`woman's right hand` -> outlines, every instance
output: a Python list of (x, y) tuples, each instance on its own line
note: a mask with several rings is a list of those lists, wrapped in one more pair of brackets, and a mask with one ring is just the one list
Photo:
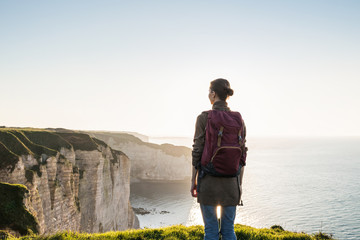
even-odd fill
[(196, 179), (198, 174), (198, 170), (194, 167), (192, 169), (191, 185), (190, 191), (192, 196), (193, 197), (197, 197), (197, 184)]
[(195, 179), (191, 181), (191, 186), (190, 190), (192, 197), (197, 197), (197, 184), (195, 183)]

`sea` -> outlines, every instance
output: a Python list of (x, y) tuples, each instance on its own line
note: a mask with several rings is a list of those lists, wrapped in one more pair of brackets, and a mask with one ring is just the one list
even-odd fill
[[(258, 228), (268, 228), (274, 225), (280, 225), (286, 230), (312, 234), (320, 231), (331, 235), (335, 238), (341, 240), (360, 239), (360, 137), (277, 137), (249, 138), (246, 143), (249, 149), (243, 182), (243, 206), (238, 206), (235, 223), (242, 224)], [(179, 224), (189, 226), (203, 224), (199, 204), (190, 194), (190, 181), (183, 182), (140, 182), (131, 184), (131, 195), (130, 200), (133, 207), (146, 209), (147, 214), (138, 214), (141, 228), (148, 228), (169, 226)], [(190, 138), (150, 138), (151, 143), (170, 143), (191, 147), (192, 142)]]

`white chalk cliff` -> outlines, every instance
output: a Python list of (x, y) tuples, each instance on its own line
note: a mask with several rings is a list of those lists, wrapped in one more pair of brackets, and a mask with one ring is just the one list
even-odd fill
[(86, 134), (73, 132), (59, 132), (39, 130), (12, 130), (2, 129), (0, 133), (0, 182), (5, 182), (13, 184), (24, 184), (29, 190), (29, 208), (38, 220), (40, 233), (51, 233), (61, 230), (69, 230), (93, 233), (115, 230), (122, 230), (139, 227), (139, 223), (133, 211), (129, 200), (130, 194), (130, 159), (122, 152), (113, 150), (105, 143), (93, 138)]
[(161, 145), (145, 142), (134, 136), (123, 133), (99, 132), (91, 132), (89, 134), (107, 143), (113, 149), (122, 151), (130, 158), (131, 164), (131, 177), (132, 181), (143, 180), (157, 180), (162, 181), (183, 180), (188, 180), (191, 176), (191, 149), (181, 146), (176, 146), (169, 144), (163, 144)]

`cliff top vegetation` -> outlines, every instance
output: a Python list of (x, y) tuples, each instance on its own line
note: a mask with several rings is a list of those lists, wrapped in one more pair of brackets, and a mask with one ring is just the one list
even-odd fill
[(72, 148), (72, 145), (54, 132), (49, 131), (44, 129), (14, 128), (0, 128), (0, 141), (10, 150), (14, 153), (19, 156), (28, 154), (35, 155), (47, 154), (50, 156), (55, 156), (57, 152), (62, 148)]
[(96, 142), (87, 134), (74, 132), (58, 132), (55, 134), (57, 134), (67, 141), (68, 142), (77, 150), (90, 151), (97, 150), (98, 146)]
[[(47, 157), (50, 156), (60, 156), (61, 159), (63, 156), (59, 153), (62, 148), (87, 151), (98, 150), (99, 145), (107, 147), (107, 144), (100, 140), (91, 137), (87, 134), (70, 130), (58, 129), (47, 129), (25, 128), (8, 128), (4, 127), (0, 129), (0, 169), (8, 168), (13, 171), (18, 161), (20, 156), (27, 155), (33, 155), (38, 161), (40, 165), (41, 163), (40, 157), (44, 155)], [(116, 159), (115, 154), (124, 154), (119, 151), (111, 150), (115, 160)]]
[[(110, 240), (114, 239), (128, 240), (149, 239), (153, 240), (157, 239), (162, 240), (202, 240), (204, 236), (204, 230), (203, 226), (193, 226), (187, 227), (180, 225), (175, 226), (153, 229), (132, 230), (112, 232), (91, 234), (70, 232), (60, 232), (53, 235), (45, 236), (31, 235), (33, 236), (26, 236), (19, 238), (8, 238), (11, 239), (23, 239), (21, 240), (30, 239), (53, 240), (61, 239), (65, 240), (76, 239), (89, 239), (95, 240), (106, 239)], [(312, 240), (333, 239), (331, 236), (321, 233), (309, 235), (309, 234), (285, 231), (280, 228), (258, 229), (243, 225), (235, 224), (235, 231), (237, 239), (248, 240)]]
[(5, 167), (10, 167), (10, 171), (13, 171), (17, 162), (19, 161), (19, 157), (8, 149), (0, 140), (0, 169), (7, 168)]
[[(45, 146), (41, 144), (35, 143), (33, 142), (37, 142), (39, 141), (34, 141), (33, 136), (33, 132), (31, 131), (22, 131), (14, 130), (10, 130), (7, 132), (12, 134), (20, 140), (30, 151), (38, 157), (42, 155), (43, 154), (45, 154), (49, 156), (55, 156), (57, 155), (57, 151)], [(29, 135), (32, 139), (31, 141), (25, 134)], [(46, 132), (46, 134), (47, 135), (52, 135), (51, 133)], [(40, 132), (35, 132), (35, 134), (38, 134), (42, 132)], [(50, 140), (48, 136), (46, 136), (46, 140), (47, 139)], [(44, 136), (45, 134), (41, 134)]]
[(29, 212), (23, 202), (24, 195), (28, 193), (28, 189), (24, 185), (3, 183), (0, 182), (0, 229), (4, 229), (9, 228), (18, 232), (23, 235), (33, 233), (37, 233), (38, 231), (37, 227), (38, 225), (37, 221), (33, 214)]

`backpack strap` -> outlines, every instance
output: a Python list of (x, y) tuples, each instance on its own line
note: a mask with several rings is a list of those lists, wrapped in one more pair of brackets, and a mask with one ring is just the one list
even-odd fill
[(246, 130), (244, 121), (242, 117), (241, 116), (242, 126), (242, 132), (244, 136), (245, 139), (246, 136)]
[[(243, 120), (241, 116), (242, 127), (241, 130), (241, 135), (243, 136), (239, 136), (239, 144), (240, 144), (243, 157), (245, 156), (245, 160), (246, 158), (247, 147), (245, 146), (246, 140), (246, 128)], [(241, 137), (241, 141), (240, 142), (240, 137)], [(240, 135), (240, 132), (239, 133)], [(245, 165), (245, 162), (244, 163)]]
[(242, 139), (241, 132), (242, 134), (242, 129), (240, 129), (238, 133), (239, 144), (241, 145)]
[(244, 122), (240, 114), (240, 117), (242, 125), (241, 129), (240, 129), (238, 134), (239, 142), (240, 146), (245, 139), (243, 139), (242, 134), (245, 138), (246, 134), (246, 130)]
[(224, 127), (222, 126), (221, 125), (218, 135), (218, 139), (217, 146), (220, 147), (221, 145), (221, 139), (223, 135), (223, 131)]

